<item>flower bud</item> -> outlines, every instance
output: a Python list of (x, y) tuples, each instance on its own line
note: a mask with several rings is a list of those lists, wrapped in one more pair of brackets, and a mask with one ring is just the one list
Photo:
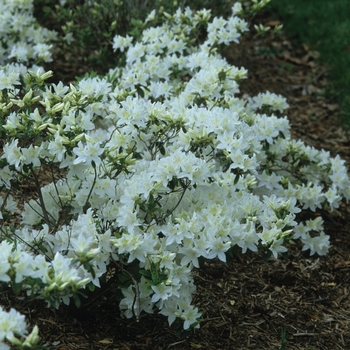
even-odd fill
[(27, 104), (31, 101), (33, 93), (33, 91), (31, 88), (26, 95), (25, 93), (25, 96), (23, 97), (23, 101), (26, 105)]
[(26, 347), (30, 348), (34, 346), (35, 345), (39, 344), (40, 340), (39, 334), (38, 336), (39, 331), (38, 327), (35, 325), (32, 331), (26, 338), (22, 345), (23, 348), (27, 348)]

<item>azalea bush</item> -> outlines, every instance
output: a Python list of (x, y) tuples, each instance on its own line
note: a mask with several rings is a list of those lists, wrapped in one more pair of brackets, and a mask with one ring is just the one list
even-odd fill
[[(102, 76), (88, 74), (73, 85), (46, 83), (53, 73), (42, 69), (28, 69), (22, 64), (7, 63), (0, 70), (1, 121), (0, 200), (0, 281), (15, 292), (42, 299), (54, 307), (73, 302), (78, 306), (87, 292), (113, 284), (120, 295), (120, 308), (125, 317), (139, 319), (142, 313), (157, 312), (167, 317), (169, 324), (182, 321), (183, 329), (200, 326), (201, 311), (191, 301), (196, 288), (193, 277), (194, 269), (199, 269), (205, 259), (218, 259), (224, 262), (236, 252), (260, 251), (277, 259), (293, 242), (300, 241), (302, 250), (310, 250), (310, 254), (326, 255), (329, 249), (330, 237), (324, 233), (322, 216), (310, 216), (305, 222), (299, 219), (300, 211), (332, 210), (339, 207), (341, 200), (350, 198), (350, 181), (343, 160), (291, 138), (289, 121), (283, 114), (288, 105), (285, 98), (268, 92), (245, 98), (238, 97), (240, 80), (248, 78), (245, 68), (230, 65), (221, 55), (222, 50), (232, 42), (237, 44), (249, 25), (240, 15), (246, 10), (239, 2), (233, 6), (230, 18), (212, 17), (210, 11), (177, 10), (173, 14), (150, 12), (140, 37), (115, 35), (111, 44), (114, 51), (122, 57), (122, 64)], [(8, 321), (0, 322), (0, 341), (6, 340), (19, 347), (36, 347), (39, 341), (37, 327), (28, 337), (23, 317), (14, 310), (7, 312), (0, 310)], [(256, 10), (268, 1), (253, 1)]]

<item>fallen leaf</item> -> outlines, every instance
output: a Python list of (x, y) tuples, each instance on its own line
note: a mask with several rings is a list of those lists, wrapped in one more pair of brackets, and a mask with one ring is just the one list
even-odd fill
[(329, 109), (331, 111), (335, 111), (339, 109), (339, 105), (337, 104), (326, 104), (327, 109)]
[(294, 63), (298, 65), (301, 65), (308, 66), (310, 65), (306, 62), (300, 59), (293, 57), (292, 57), (288, 54), (284, 53), (286, 54), (283, 54), (283, 58), (287, 61)]
[(310, 314), (310, 317), (312, 321), (317, 321), (318, 319), (318, 315), (316, 314)]
[(265, 25), (266, 26), (273, 26), (273, 27), (281, 24), (281, 21), (277, 20), (272, 20), (268, 21)]

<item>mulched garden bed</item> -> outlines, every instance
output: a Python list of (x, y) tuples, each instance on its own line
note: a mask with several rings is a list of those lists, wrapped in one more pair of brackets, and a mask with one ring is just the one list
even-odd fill
[[(350, 239), (349, 234), (350, 210), (346, 203), (338, 210), (331, 213), (321, 213), (325, 223), (326, 234), (330, 235), (332, 247), (326, 257), (309, 256), (308, 252), (302, 252), (298, 244), (290, 249), (288, 258), (266, 260), (263, 254), (248, 253), (237, 257), (226, 264), (215, 260), (206, 262), (203, 268), (195, 272), (197, 291), (193, 302), (203, 311), (201, 328), (187, 332), (181, 331), (181, 323), (169, 328), (164, 316), (143, 314), (139, 321), (124, 318), (118, 307), (115, 293), (112, 288), (96, 298), (94, 303), (78, 310), (63, 307), (58, 310), (47, 308), (44, 302), (11, 295), (6, 290), (0, 291), (0, 304), (6, 307), (10, 306), (25, 314), (31, 327), (38, 324), (43, 342), (50, 348), (59, 350), (82, 349), (216, 349), (283, 349), (282, 338), (285, 330), (285, 349), (350, 349)], [(253, 95), (267, 90), (284, 95), (291, 107), (285, 112), (291, 123), (293, 136), (319, 149), (323, 148), (350, 161), (349, 134), (340, 126), (339, 107), (334, 101), (327, 99), (324, 93), (329, 83), (327, 79), (327, 69), (318, 62), (317, 53), (304, 46), (296, 46), (287, 37), (270, 37), (263, 39), (245, 40), (240, 46), (234, 45), (226, 50), (225, 55), (232, 64), (245, 66), (249, 71), (249, 79), (242, 84), (242, 93)]]

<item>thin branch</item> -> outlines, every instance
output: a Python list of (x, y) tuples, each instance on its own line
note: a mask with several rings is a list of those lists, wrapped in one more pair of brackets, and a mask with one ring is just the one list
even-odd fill
[(10, 190), (9, 188), (6, 192), (5, 199), (4, 197), (3, 202), (0, 208), (0, 212), (2, 212), (4, 210), (6, 203), (8, 197), (9, 197)]
[(96, 183), (97, 174), (96, 167), (97, 166), (92, 167), (94, 168), (94, 179), (88, 195), (85, 203), (83, 207), (83, 212), (85, 215), (88, 208), (88, 203), (90, 198), (92, 194), (93, 189)]
[(170, 211), (170, 215), (174, 212), (179, 205), (183, 198), (186, 191), (191, 183), (190, 180), (186, 185), (184, 189), (183, 187), (183, 191), (177, 203), (174, 208)]
[(53, 227), (51, 222), (49, 219), (45, 204), (41, 190), (41, 187), (37, 176), (33, 169), (33, 167), (30, 168), (34, 180), (37, 192), (39, 199), (40, 205), (42, 209), (43, 213), (43, 216), (46, 223), (49, 227), (50, 232), (51, 231)]
[(138, 323), (140, 319), (141, 307), (141, 301), (140, 294), (139, 285), (137, 281), (133, 275), (123, 267), (123, 263), (118, 264), (118, 262), (114, 260), (112, 256), (111, 255), (111, 259), (114, 263), (121, 271), (126, 272), (128, 276), (129, 276), (133, 283), (135, 288), (135, 295), (134, 300), (132, 306), (132, 311), (136, 319)]
[(53, 172), (53, 168), (51, 165), (50, 167), (52, 179), (52, 182), (56, 192), (58, 200), (59, 200), (61, 208), (63, 208), (63, 206), (64, 206), (60, 197), (59, 193), (55, 179), (54, 170)]

